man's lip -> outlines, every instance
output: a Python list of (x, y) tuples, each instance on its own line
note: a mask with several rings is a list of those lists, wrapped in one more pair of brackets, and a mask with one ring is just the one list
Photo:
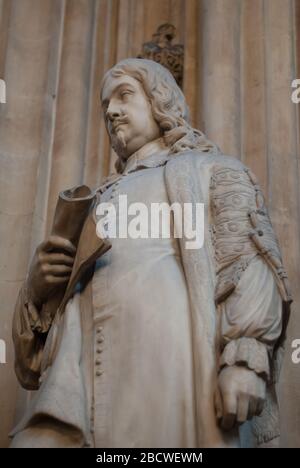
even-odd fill
[(118, 127), (125, 124), (125, 122), (120, 122), (114, 125), (113, 124), (113, 129), (115, 132), (118, 128)]

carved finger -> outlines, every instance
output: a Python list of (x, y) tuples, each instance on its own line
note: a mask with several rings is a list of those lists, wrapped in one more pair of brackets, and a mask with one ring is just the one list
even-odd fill
[(227, 430), (231, 430), (234, 425), (236, 420), (237, 402), (235, 395), (228, 393), (224, 395), (223, 396), (223, 416), (221, 425), (223, 429)]
[(222, 418), (223, 414), (223, 408), (222, 397), (219, 388), (217, 388), (215, 392), (214, 399), (216, 415), (217, 419), (219, 420)]
[(55, 276), (55, 277), (68, 276), (70, 275), (72, 271), (72, 267), (63, 265), (47, 265), (47, 267), (45, 269), (48, 275)]
[(260, 415), (262, 412), (264, 407), (265, 399), (261, 398), (258, 398), (257, 401), (256, 415)]
[(57, 265), (62, 264), (60, 265), (65, 265), (72, 266), (74, 262), (74, 257), (72, 256), (66, 255), (62, 253), (45, 253), (42, 258), (43, 262), (47, 263), (51, 265), (53, 264)]
[(56, 249), (62, 250), (66, 252), (70, 255), (75, 255), (76, 251), (76, 249), (74, 245), (67, 239), (63, 238), (59, 236), (50, 236), (49, 239), (44, 242), (41, 246), (43, 251), (48, 252), (50, 252)]
[(69, 281), (70, 275), (66, 276), (54, 277), (56, 276), (47, 275), (45, 279), (46, 279), (47, 283), (50, 284), (56, 285), (65, 283)]
[(253, 397), (250, 397), (248, 413), (247, 418), (249, 420), (255, 415), (257, 414), (257, 398), (252, 396)]
[(224, 415), (221, 422), (221, 426), (224, 430), (228, 431), (232, 429), (234, 427), (236, 420), (236, 414), (230, 413), (228, 413)]
[(238, 398), (237, 420), (240, 423), (244, 423), (247, 419), (249, 408), (249, 395), (248, 395), (245, 393), (241, 393)]

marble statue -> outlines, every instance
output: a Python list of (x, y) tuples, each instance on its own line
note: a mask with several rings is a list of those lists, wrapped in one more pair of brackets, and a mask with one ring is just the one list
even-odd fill
[[(95, 190), (82, 186), (61, 193), (51, 235), (37, 248), (16, 304), (13, 327), (16, 374), (22, 386), (33, 391), (25, 413), (11, 433), (13, 447), (235, 447), (272, 445), (279, 437), (278, 412), (275, 387), (280, 367), (291, 296), (278, 245), (256, 177), (239, 160), (223, 154), (203, 133), (190, 126), (187, 105), (183, 94), (168, 70), (151, 60), (125, 59), (104, 74), (101, 90), (101, 102), (110, 142), (118, 157), (116, 171)], [(118, 209), (120, 195), (126, 195), (128, 204), (142, 203), (147, 207), (154, 203), (202, 203), (204, 207), (204, 245), (197, 249), (186, 249), (184, 237), (100, 237), (96, 232), (99, 205), (109, 202)]]

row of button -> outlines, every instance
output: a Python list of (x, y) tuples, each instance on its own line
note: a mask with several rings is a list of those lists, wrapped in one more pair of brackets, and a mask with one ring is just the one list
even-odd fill
[[(96, 330), (97, 335), (96, 344), (97, 342), (96, 352), (98, 355), (103, 352), (103, 347), (100, 345), (104, 342), (104, 338), (101, 334), (103, 330), (103, 327), (98, 327)], [(101, 362), (101, 361), (99, 357), (97, 357), (95, 361), (96, 369), (96, 376), (101, 376), (103, 372), (101, 368), (100, 370)]]
[[(96, 328), (96, 345), (97, 343), (96, 350), (97, 356), (95, 360), (96, 374), (97, 377), (100, 377), (103, 373), (103, 371), (100, 367), (102, 362), (99, 356), (103, 351), (103, 347), (104, 337), (102, 334), (103, 330), (103, 326), (100, 326)], [(95, 407), (93, 402), (91, 406), (91, 415), (90, 420), (91, 424), (90, 431), (93, 435), (94, 431), (94, 413)], [(87, 446), (91, 446), (91, 444), (87, 444)]]

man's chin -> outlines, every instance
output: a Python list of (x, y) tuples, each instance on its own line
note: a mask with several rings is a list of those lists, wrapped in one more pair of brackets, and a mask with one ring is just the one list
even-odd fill
[(111, 136), (111, 144), (114, 150), (117, 154), (122, 160), (126, 160), (128, 158), (126, 157), (127, 151), (126, 153), (127, 144), (124, 133), (120, 128), (115, 134)]

